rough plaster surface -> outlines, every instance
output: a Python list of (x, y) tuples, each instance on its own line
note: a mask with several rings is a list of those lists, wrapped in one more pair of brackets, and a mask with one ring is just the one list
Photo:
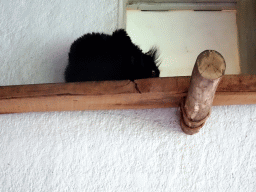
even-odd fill
[[(224, 191), (231, 192), (251, 192), (256, 190), (256, 105), (246, 105), (244, 106), (214, 107), (211, 115), (201, 132), (193, 136), (189, 136), (182, 133), (179, 124), (179, 112), (174, 108), (170, 109), (99, 111), (35, 113), (0, 115), (0, 192), (6, 192), (45, 192), (80, 191), (93, 192), (138, 192), (142, 191), (147, 192), (193, 191), (208, 192)], [(25, 0), (21, 1), (0, 1), (0, 49), (0, 84), (5, 85), (31, 83), (63, 82), (62, 73), (66, 64), (67, 54), (70, 43), (85, 32), (94, 31), (104, 31), (110, 34), (116, 27), (117, 1), (87, 1), (77, 0), (73, 2), (65, 0), (59, 1), (55, 0), (35, 1)]]
[(179, 126), (179, 112), (175, 109), (100, 111), (64, 112), (16, 114), (0, 116), (0, 191), (86, 191), (105, 192), (122, 191), (165, 192), (176, 191), (189, 192), (193, 191), (212, 192), (220, 191), (237, 192), (253, 192), (256, 188), (256, 110), (255, 105), (214, 107), (211, 116), (202, 130), (194, 136), (184, 135)]
[(88, 32), (101, 32), (110, 33), (117, 28), (117, 17), (118, 9), (117, 0), (77, 0), (73, 1), (67, 0), (0, 0), (0, 59), (1, 63), (0, 68), (0, 85), (7, 85), (30, 84), (64, 82), (63, 73), (67, 63), (69, 49), (72, 42), (77, 38)]

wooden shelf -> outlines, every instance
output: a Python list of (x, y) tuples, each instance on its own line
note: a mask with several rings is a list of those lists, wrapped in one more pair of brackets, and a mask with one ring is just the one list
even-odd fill
[[(137, 80), (134, 82), (128, 80), (122, 81), (110, 81), (94, 82), (72, 83), (46, 84), (7, 86), (0, 87), (0, 114), (13, 113), (35, 112), (52, 111), (94, 110), (125, 109), (166, 108), (179, 106), (181, 100), (186, 96), (190, 81), (190, 77), (166, 77), (164, 78), (157, 78)], [(214, 100), (213, 105), (233, 105), (256, 104), (256, 75), (225, 75), (222, 79), (218, 87)]]

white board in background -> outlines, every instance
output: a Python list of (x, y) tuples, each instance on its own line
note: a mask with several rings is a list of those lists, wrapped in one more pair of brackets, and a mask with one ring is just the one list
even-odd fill
[(127, 24), (126, 29), (133, 42), (139, 46), (145, 53), (151, 48), (149, 47), (155, 46), (159, 48), (161, 64), (160, 67), (160, 77), (181, 76), (190, 76), (197, 57), (201, 52), (207, 49), (212, 49), (221, 53), (225, 59), (227, 67), (226, 68), (226, 74), (240, 74), (239, 58), (236, 19), (236, 11), (179, 11), (157, 12), (147, 11), (127, 10)]

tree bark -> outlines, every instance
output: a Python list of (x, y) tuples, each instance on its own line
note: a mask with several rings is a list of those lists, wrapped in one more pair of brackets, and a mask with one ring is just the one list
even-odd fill
[(221, 54), (216, 51), (212, 50), (206, 50), (199, 55), (197, 59), (193, 70), (189, 88), (187, 96), (181, 103), (181, 127), (183, 131), (187, 134), (191, 135), (197, 133), (202, 128), (205, 123), (211, 112), (211, 108), (215, 93), (218, 85), (221, 79), (225, 72), (226, 66), (225, 61)]

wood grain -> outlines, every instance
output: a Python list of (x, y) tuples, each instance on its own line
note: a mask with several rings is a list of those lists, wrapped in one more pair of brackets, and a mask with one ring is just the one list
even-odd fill
[[(51, 111), (95, 110), (124, 109), (166, 108), (179, 106), (181, 100), (186, 96), (190, 82), (190, 77), (166, 77), (164, 78), (158, 78), (137, 80), (133, 82), (128, 80), (124, 81), (85, 82), (81, 83), (41, 84), (33, 85), (9, 86), (4, 86), (0, 87), (0, 113), (19, 113), (28, 112)], [(213, 105), (231, 105), (256, 104), (256, 75), (250, 75), (245, 76), (239, 75), (227, 75), (229, 76), (224, 76), (218, 87), (213, 103)]]
[(213, 101), (215, 94), (217, 88), (219, 83), (225, 72), (226, 66), (225, 60), (221, 54), (214, 50), (206, 50), (199, 54), (196, 60), (192, 73), (192, 75), (188, 92), (186, 99), (182, 102), (180, 107), (181, 115), (181, 127), (183, 131), (187, 134), (191, 135), (199, 132), (199, 131), (203, 126), (210, 115)]
[(128, 80), (124, 81), (104, 81), (92, 82), (70, 83), (48, 84), (38, 84), (26, 85), (4, 86), (0, 87), (0, 99), (10, 98), (29, 97), (47, 96), (76, 95), (104, 95), (109, 94), (114, 95), (112, 94), (130, 93), (134, 93), (138, 92), (134, 86), (134, 83)]
[(186, 99), (184, 105), (184, 115), (186, 115), (191, 122), (185, 122), (189, 127), (194, 128), (193, 122), (197, 122), (202, 120), (206, 118), (210, 112), (215, 93), (222, 76), (224, 75), (226, 67), (225, 61), (222, 55), (216, 51), (212, 50), (206, 50), (198, 55), (195, 65), (193, 69), (191, 81)]

